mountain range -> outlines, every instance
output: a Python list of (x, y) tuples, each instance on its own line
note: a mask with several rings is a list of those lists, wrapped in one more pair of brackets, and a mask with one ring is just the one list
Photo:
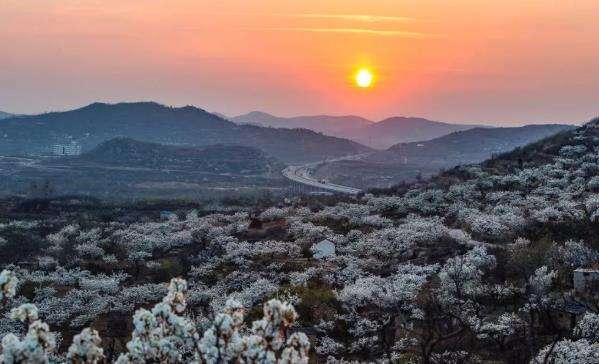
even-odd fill
[(5, 119), (13, 116), (12, 114), (0, 111), (0, 119)]
[[(11, 191), (36, 179), (45, 178), (52, 181), (65, 192), (111, 194), (113, 190), (123, 194), (151, 195), (151, 188), (158, 186), (168, 193), (192, 189), (206, 193), (212, 188), (265, 188), (286, 189), (288, 183), (279, 172), (288, 164), (319, 163), (312, 167), (315, 178), (359, 188), (384, 187), (430, 175), (460, 164), (476, 163), (497, 154), (504, 153), (573, 127), (555, 124), (504, 128), (475, 127), (424, 141), (397, 143), (384, 150), (374, 150), (354, 141), (302, 128), (267, 127), (250, 124), (241, 125), (192, 106), (176, 108), (150, 102), (109, 104), (95, 103), (76, 110), (28, 116), (9, 117), (0, 121), (0, 155), (48, 155), (53, 144), (76, 142), (81, 145), (84, 153), (80, 156), (55, 159), (32, 158), (41, 161), (33, 163), (17, 158), (0, 160), (0, 171), (10, 172), (1, 188)], [(300, 126), (340, 128), (344, 125), (352, 125), (347, 132), (369, 131), (365, 135), (378, 135), (380, 139), (401, 127), (405, 132), (403, 139), (422, 138), (465, 125), (455, 125), (414, 118), (392, 118), (376, 123), (350, 116), (332, 118), (321, 116), (294, 119), (296, 124), (283, 126)], [(324, 118), (333, 121), (320, 123), (311, 118)], [(254, 114), (257, 119), (266, 114)], [(340, 157), (355, 156), (346, 160)]]
[(0, 137), (4, 140), (0, 145), (0, 154), (47, 154), (53, 144), (74, 140), (80, 143), (86, 152), (101, 143), (117, 137), (131, 138), (141, 141), (180, 146), (204, 146), (217, 144), (240, 145), (259, 148), (274, 157), (284, 162), (293, 163), (317, 161), (329, 158), (371, 152), (370, 148), (349, 140), (325, 135), (306, 129), (284, 129), (268, 128), (251, 125), (239, 125), (198, 108), (190, 106), (178, 108), (166, 106), (151, 102), (113, 104), (95, 103), (79, 109), (63, 112), (56, 112), (30, 116), (22, 116), (3, 119), (0, 123)]
[(425, 140), (431, 139), (457, 131), (465, 130), (482, 126), (477, 125), (453, 124), (412, 117), (392, 117), (376, 122), (357, 116), (334, 116), (324, 115), (289, 117), (280, 117), (262, 112), (255, 111), (229, 119), (239, 124), (249, 124), (279, 128), (304, 128), (330, 135), (350, 139), (373, 148), (384, 149), (398, 143)]

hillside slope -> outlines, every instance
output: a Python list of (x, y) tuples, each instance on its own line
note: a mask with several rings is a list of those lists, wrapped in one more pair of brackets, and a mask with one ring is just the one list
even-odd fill
[(553, 124), (545, 125), (529, 125), (520, 127), (476, 128), (464, 131), (455, 132), (432, 140), (397, 144), (382, 152), (375, 153), (368, 157), (368, 161), (385, 163), (392, 162), (404, 162), (406, 158), (411, 162), (434, 163), (442, 166), (472, 163), (483, 161), (495, 154), (507, 152), (517, 147), (526, 145), (565, 130), (573, 129), (573, 126)]
[(5, 119), (0, 125), (0, 134), (5, 136), (0, 148), (0, 154), (25, 154), (48, 153), (52, 144), (72, 139), (82, 144), (84, 150), (88, 150), (105, 141), (118, 137), (126, 137), (142, 141), (174, 145), (201, 146), (219, 144), (242, 145), (259, 148), (271, 155), (288, 162), (318, 161), (328, 158), (367, 152), (369, 148), (348, 140), (326, 136), (304, 129), (292, 130), (267, 128), (248, 125), (241, 126), (195, 107), (188, 106), (180, 108), (168, 107), (152, 102), (135, 103), (106, 104), (96, 103), (76, 110)]
[(4, 112), (0, 111), (0, 119), (5, 119), (13, 116), (14, 115)]
[(316, 172), (316, 177), (328, 179), (340, 184), (347, 184), (361, 188), (389, 186), (404, 181), (412, 181), (419, 176), (430, 176), (442, 170), (461, 164), (478, 163), (494, 155), (504, 153), (560, 132), (574, 129), (573, 126), (554, 124), (547, 125), (532, 125), (520, 127), (498, 128), (478, 128), (457, 132), (438, 138), (427, 141), (397, 144), (384, 151), (373, 153), (359, 161), (344, 161), (328, 163), (319, 166)]
[(497, 173), (512, 173), (518, 169), (526, 167), (539, 167), (554, 162), (556, 158), (573, 158), (586, 153), (592, 153), (599, 145), (599, 118), (591, 121), (579, 128), (570, 128), (561, 132), (523, 146), (499, 155), (495, 158), (486, 160), (480, 165), (485, 169), (492, 169)]

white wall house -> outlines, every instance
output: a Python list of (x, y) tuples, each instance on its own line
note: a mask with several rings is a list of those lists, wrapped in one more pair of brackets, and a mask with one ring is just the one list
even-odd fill
[(74, 141), (70, 142), (72, 143), (64, 144), (56, 144), (52, 146), (52, 153), (53, 155), (62, 156), (71, 156), (80, 155), (82, 150), (81, 145), (78, 143)]
[(576, 269), (573, 273), (573, 282), (574, 288), (576, 293), (580, 295), (595, 295), (599, 290), (599, 269)]
[(312, 251), (314, 258), (319, 259), (324, 259), (335, 255), (335, 244), (330, 241), (326, 239), (322, 241), (313, 245), (310, 250)]

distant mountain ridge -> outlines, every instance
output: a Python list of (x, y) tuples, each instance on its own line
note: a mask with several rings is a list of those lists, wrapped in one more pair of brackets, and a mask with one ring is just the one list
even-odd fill
[(410, 142), (434, 139), (454, 132), (476, 128), (489, 127), (487, 126), (460, 124), (453, 124), (425, 119), (416, 117), (392, 117), (372, 124), (366, 129), (364, 134), (360, 134), (352, 139), (368, 145), (375, 145), (379, 147), (389, 147), (401, 142)]
[(341, 134), (366, 127), (373, 122), (361, 117), (352, 115), (344, 116), (315, 115), (311, 116), (285, 117), (278, 117), (264, 112), (254, 111), (247, 114), (231, 118), (231, 121), (241, 124), (251, 124), (279, 128), (292, 128), (290, 129), (301, 128), (308, 129), (330, 135), (343, 137)]
[(0, 111), (0, 119), (4, 119), (15, 116), (12, 114)]
[(284, 165), (259, 149), (245, 146), (225, 145), (214, 145), (202, 147), (189, 147), (169, 146), (153, 143), (142, 142), (128, 138), (116, 138), (102, 143), (90, 151), (80, 156), (57, 161), (57, 163), (90, 163), (108, 165), (171, 170), (190, 170), (217, 173), (234, 173), (257, 174), (280, 170)]
[(250, 124), (281, 128), (306, 128), (329, 135), (350, 139), (374, 148), (384, 149), (400, 142), (407, 142), (431, 139), (457, 131), (465, 130), (483, 126), (479, 125), (455, 124), (433, 121), (427, 119), (414, 117), (392, 117), (376, 122), (357, 116), (335, 116), (323, 115), (288, 117), (279, 117), (263, 112), (255, 111), (246, 114), (231, 118), (231, 121), (241, 124)]
[(169, 107), (153, 102), (139, 102), (114, 104), (94, 103), (76, 110), (29, 116), (22, 116), (4, 119), (0, 125), (0, 135), (5, 136), (0, 146), (0, 154), (24, 154), (47, 153), (52, 144), (74, 139), (81, 144), (84, 150), (90, 150), (102, 142), (119, 137), (124, 137), (146, 142), (185, 146), (202, 146), (218, 144), (241, 145), (259, 148), (275, 158), (290, 163), (316, 161), (328, 158), (370, 152), (369, 148), (352, 141), (324, 135), (305, 129), (292, 130), (267, 128), (250, 125), (239, 125), (193, 106), (179, 107)]

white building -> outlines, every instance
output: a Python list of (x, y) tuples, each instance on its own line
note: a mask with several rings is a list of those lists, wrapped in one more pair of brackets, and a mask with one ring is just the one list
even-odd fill
[(66, 144), (56, 144), (52, 146), (52, 153), (53, 155), (62, 156), (73, 156), (80, 155), (82, 150), (81, 145), (78, 143), (74, 141), (70, 142), (72, 143)]
[(330, 241), (326, 239), (322, 241), (313, 245), (310, 250), (311, 250), (315, 259), (324, 259), (335, 255), (335, 244)]

